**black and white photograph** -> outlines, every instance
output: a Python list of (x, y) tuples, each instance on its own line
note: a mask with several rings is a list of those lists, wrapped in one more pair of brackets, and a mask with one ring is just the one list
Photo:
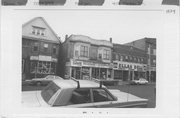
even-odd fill
[[(135, 107), (155, 108), (156, 104), (156, 41), (159, 34), (158, 33), (161, 27), (157, 27), (158, 20), (152, 21), (155, 18), (147, 19), (148, 16), (140, 20), (138, 18), (132, 21), (132, 17), (135, 15), (133, 11), (128, 16), (125, 14), (118, 11), (114, 11), (107, 14), (104, 14), (100, 11), (92, 13), (76, 12), (70, 13), (62, 13), (61, 17), (53, 15), (53, 19), (46, 15), (48, 22), (45, 17), (35, 17), (29, 20), (22, 25), (22, 104), (32, 106), (67, 107), (76, 107), (111, 108), (126, 107), (130, 108)], [(113, 12), (117, 12), (120, 14), (124, 14), (125, 19), (118, 16), (114, 16)], [(85, 17), (83, 23), (80, 16)], [(72, 21), (73, 16), (76, 16), (76, 20)], [(151, 19), (151, 24), (146, 24)], [(137, 13), (141, 17), (141, 13)], [(106, 19), (107, 16), (111, 18)], [(51, 26), (51, 22), (54, 27)], [(128, 34), (132, 34), (129, 37)]]
[[(19, 6), (15, 3), (5, 3), (9, 1), (2, 1), (1, 36), (1, 90), (2, 102), (1, 111), (4, 117), (22, 118), (27, 117), (44, 117), (51, 118), (64, 116), (68, 118), (69, 116), (73, 118), (80, 116), (90, 117), (91, 115), (96, 117), (101, 116), (118, 116), (130, 118), (148, 117), (149, 118), (169, 118), (172, 116), (179, 117), (179, 91), (180, 83), (179, 78), (179, 43), (179, 1), (169, 2), (165, 0), (156, 1), (157, 5), (153, 7), (147, 4), (154, 5), (155, 3), (145, 0), (114, 0), (110, 2), (106, 0), (73, 0), (73, 2), (68, 0), (56, 1), (57, 4), (48, 2), (48, 0), (26, 1), (20, 0), (27, 3), (23, 3)], [(64, 7), (70, 3), (74, 6)], [(108, 3), (110, 7), (105, 8)], [(32, 4), (36, 6), (31, 8)]]

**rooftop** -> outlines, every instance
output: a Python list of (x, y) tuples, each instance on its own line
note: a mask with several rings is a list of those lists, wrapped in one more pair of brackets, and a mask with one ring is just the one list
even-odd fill
[(79, 42), (89, 43), (93, 45), (103, 46), (107, 46), (112, 48), (113, 46), (113, 45), (110, 41), (104, 40), (100, 40), (91, 38), (87, 36), (81, 35), (72, 35), (67, 38), (71, 41), (78, 41), (76, 42), (80, 41)]
[[(76, 81), (72, 80), (59, 80), (57, 79), (52, 81), (61, 88), (77, 88), (78, 85)], [(80, 88), (95, 88), (100, 87), (100, 84), (96, 82), (89, 80), (78, 80), (80, 84)]]
[(136, 56), (134, 55), (139, 56), (146, 56), (146, 52), (145, 51), (132, 46), (125, 45), (119, 44), (113, 44), (114, 48), (113, 46), (113, 51), (117, 53), (126, 54), (128, 54), (126, 53)]

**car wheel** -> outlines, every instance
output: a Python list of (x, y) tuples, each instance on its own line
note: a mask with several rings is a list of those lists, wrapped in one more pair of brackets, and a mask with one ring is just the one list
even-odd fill
[(41, 86), (43, 84), (41, 82), (37, 82), (36, 84), (37, 86)]

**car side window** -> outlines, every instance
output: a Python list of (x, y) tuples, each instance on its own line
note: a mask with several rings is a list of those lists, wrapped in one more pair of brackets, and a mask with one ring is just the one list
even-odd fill
[(90, 89), (77, 89), (72, 92), (72, 96), (70, 100), (70, 103), (68, 104), (77, 104), (90, 103), (91, 101), (90, 93)]
[(93, 92), (93, 98), (94, 102), (99, 102), (108, 101), (112, 101), (113, 100), (112, 96), (109, 95), (109, 94), (106, 90), (102, 89), (94, 89), (92, 90)]

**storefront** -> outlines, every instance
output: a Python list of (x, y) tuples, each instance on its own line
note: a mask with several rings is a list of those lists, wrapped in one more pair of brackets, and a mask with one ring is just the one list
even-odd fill
[(38, 77), (43, 77), (50, 74), (55, 74), (56, 72), (56, 67), (57, 59), (55, 58), (50, 57), (52, 56), (44, 56), (41, 55), (37, 56), (31, 56), (30, 59), (30, 76), (31, 78)]
[(71, 59), (73, 60), (70, 60), (70, 62), (66, 63), (66, 75), (70, 75), (68, 76), (73, 77), (77, 79), (89, 79), (93, 78), (100, 79), (105, 79), (103, 80), (111, 79), (113, 78), (112, 74), (113, 70), (112, 68), (112, 64), (108, 63), (102, 63), (93, 61), (75, 60)]
[(146, 77), (147, 75), (147, 80), (150, 82), (156, 82), (156, 67), (148, 67), (147, 70)]
[(114, 75), (114, 79), (118, 80), (127, 81), (137, 79), (141, 77), (145, 78), (146, 76), (146, 65), (144, 64), (129, 63), (127, 62), (115, 62), (113, 63)]

